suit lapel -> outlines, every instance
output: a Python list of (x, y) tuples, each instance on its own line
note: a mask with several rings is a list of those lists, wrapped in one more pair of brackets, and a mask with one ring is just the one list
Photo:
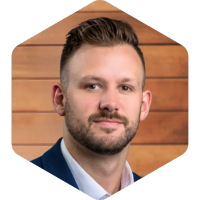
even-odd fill
[(60, 138), (55, 145), (42, 156), (42, 160), (44, 169), (58, 178), (69, 184), (78, 189), (79, 189), (71, 172), (62, 154), (61, 150), (60, 145), (62, 138)]
[[(60, 138), (54, 146), (45, 153), (44, 154), (42, 157), (42, 161), (44, 170), (45, 170), (53, 175), (67, 183), (76, 188), (79, 189), (71, 172), (62, 154), (61, 150), (60, 145), (62, 138)], [(133, 171), (134, 182), (135, 182), (141, 178), (136, 174)]]

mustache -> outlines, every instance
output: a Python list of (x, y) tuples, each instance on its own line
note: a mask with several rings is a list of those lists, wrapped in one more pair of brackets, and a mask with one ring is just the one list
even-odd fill
[(89, 115), (91, 116), (88, 119), (89, 125), (92, 126), (90, 125), (94, 122), (92, 121), (98, 120), (103, 118), (106, 119), (116, 119), (121, 121), (124, 125), (126, 127), (129, 123), (128, 119), (124, 116), (119, 115), (117, 112), (111, 113), (105, 110), (101, 111), (100, 113), (96, 114)]

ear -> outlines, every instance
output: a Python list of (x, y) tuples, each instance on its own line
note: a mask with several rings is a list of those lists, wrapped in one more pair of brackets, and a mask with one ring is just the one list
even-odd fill
[(143, 121), (147, 116), (149, 112), (150, 106), (152, 99), (152, 95), (150, 91), (148, 90), (144, 92), (143, 93), (143, 98), (141, 108), (140, 121)]
[(53, 85), (52, 92), (52, 100), (53, 106), (55, 110), (60, 116), (64, 116), (65, 115), (64, 102), (64, 89), (62, 85), (58, 83), (57, 83)]

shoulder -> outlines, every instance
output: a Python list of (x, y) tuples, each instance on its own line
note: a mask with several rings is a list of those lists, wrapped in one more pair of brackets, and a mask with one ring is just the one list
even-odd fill
[(38, 158), (37, 158), (31, 161), (30, 162), (36, 165), (41, 168), (43, 168), (42, 158), (40, 157)]
[(62, 138), (60, 138), (56, 143), (55, 145), (54, 145), (41, 156), (35, 159), (30, 161), (30, 162), (43, 169), (52, 171), (51, 168), (56, 168), (54, 167), (52, 166), (56, 166), (54, 165), (61, 162), (61, 163), (65, 162), (63, 161), (64, 159), (61, 152), (60, 145)]
[(132, 174), (133, 172), (134, 182), (135, 182), (142, 178), (143, 177), (141, 177), (135, 173), (133, 171)]

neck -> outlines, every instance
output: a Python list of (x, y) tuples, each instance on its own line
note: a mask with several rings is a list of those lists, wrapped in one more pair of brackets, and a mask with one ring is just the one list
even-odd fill
[(126, 160), (129, 148), (130, 145), (127, 145), (120, 153), (113, 155), (101, 155), (93, 152), (79, 144), (69, 133), (65, 133), (64, 136), (64, 141), (66, 146), (68, 150), (71, 155), (82, 168), (100, 185), (110, 194), (113, 194), (119, 191), (121, 187), (121, 177), (122, 173)]

